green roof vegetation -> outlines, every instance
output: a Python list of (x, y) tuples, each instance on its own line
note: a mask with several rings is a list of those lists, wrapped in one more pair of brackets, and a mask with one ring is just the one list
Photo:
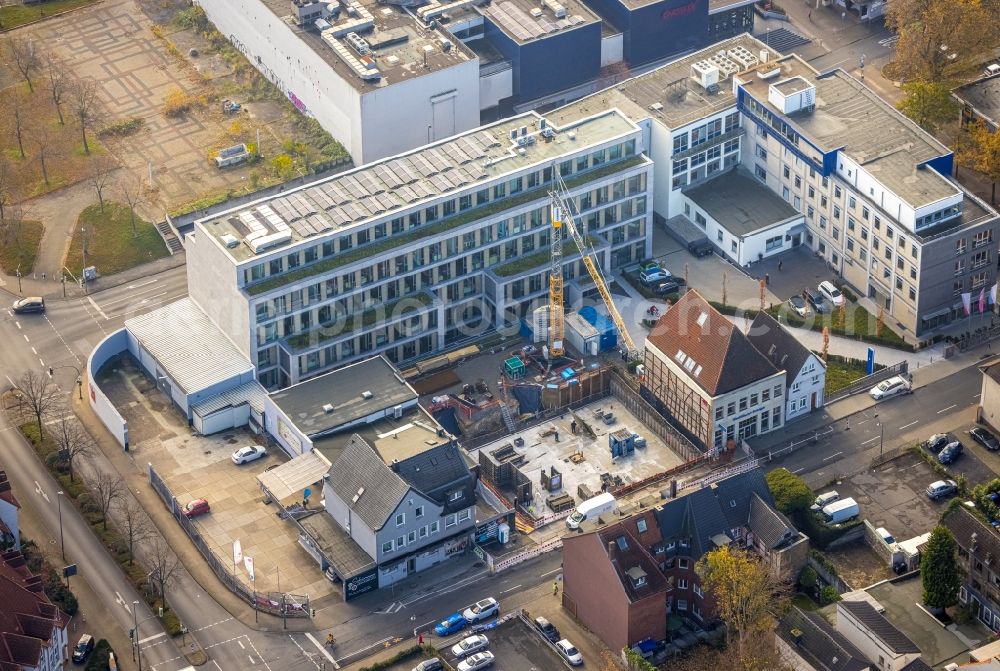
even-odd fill
[[(376, 242), (341, 253), (295, 271), (263, 280), (244, 288), (249, 295), (259, 295), (312, 276), (330, 271), (335, 269), (410, 243), (490, 216), (547, 196), (549, 186), (529, 190), (482, 207), (472, 209), (436, 223), (422, 226), (402, 234), (388, 237)], [(641, 154), (579, 175), (565, 181), (567, 188), (572, 189), (583, 184), (638, 165), (645, 160)]]

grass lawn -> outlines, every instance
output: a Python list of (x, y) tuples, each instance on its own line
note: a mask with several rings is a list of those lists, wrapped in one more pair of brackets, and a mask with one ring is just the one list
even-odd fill
[(103, 276), (110, 275), (168, 255), (168, 251), (162, 239), (153, 225), (136, 217), (136, 231), (134, 235), (130, 219), (130, 209), (125, 205), (113, 202), (106, 202), (103, 215), (97, 204), (89, 206), (81, 212), (65, 265), (79, 278), (82, 271), (83, 228), (86, 228), (89, 240), (87, 264), (96, 266), (98, 273)]
[(51, 0), (28, 5), (17, 4), (0, 7), (0, 28), (7, 30), (49, 16), (65, 11), (93, 3), (95, 0)]
[(31, 272), (44, 230), (43, 224), (39, 221), (23, 221), (18, 235), (16, 239), (0, 244), (0, 270), (9, 275), (14, 275), (18, 268), (23, 276)]
[(827, 367), (825, 387), (825, 393), (829, 394), (844, 388), (853, 382), (867, 375), (866, 370), (866, 362), (853, 359), (836, 359), (831, 356), (827, 363)]

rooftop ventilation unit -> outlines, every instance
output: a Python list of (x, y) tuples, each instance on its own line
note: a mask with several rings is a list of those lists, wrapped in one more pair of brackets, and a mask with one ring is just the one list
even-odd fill
[(233, 248), (239, 246), (239, 240), (234, 236), (230, 234), (225, 234), (219, 237), (221, 241), (222, 241), (226, 248)]
[(691, 69), (691, 77), (701, 85), (705, 89), (718, 85), (720, 74), (720, 69), (712, 62), (708, 60), (701, 60), (692, 64)]
[(402, 405), (396, 405), (393, 409), (393, 417), (397, 419), (401, 418), (403, 413), (403, 409)]
[(732, 60), (743, 66), (743, 69), (748, 69), (758, 64), (759, 60), (757, 56), (743, 46), (737, 46), (732, 48), (728, 52), (728, 57)]
[(556, 18), (560, 18), (561, 19), (566, 17), (566, 10), (564, 6), (555, 0), (542, 0), (542, 5), (552, 11)]
[(532, 8), (530, 11), (531, 16), (535, 18), (539, 18), (543, 16), (543, 12), (541, 8)]
[(367, 41), (362, 38), (355, 32), (350, 32), (345, 36), (345, 40), (359, 55), (368, 55), (371, 50)]
[(453, 44), (451, 40), (446, 38), (441, 38), (440, 43), (441, 47), (444, 52), (448, 52), (452, 49)]

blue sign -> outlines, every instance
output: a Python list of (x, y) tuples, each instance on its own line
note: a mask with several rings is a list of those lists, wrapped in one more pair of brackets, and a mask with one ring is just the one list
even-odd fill
[(867, 362), (866, 369), (867, 375), (872, 375), (875, 371), (875, 353), (874, 348), (868, 346), (867, 351)]

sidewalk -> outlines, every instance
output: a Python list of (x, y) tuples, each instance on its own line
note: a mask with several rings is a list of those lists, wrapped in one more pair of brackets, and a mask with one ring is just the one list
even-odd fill
[[(101, 277), (90, 283), (87, 291), (68, 277), (65, 287), (66, 299), (77, 298), (119, 286), (182, 266), (186, 263), (186, 254), (178, 253), (105, 277)], [(24, 296), (40, 296), (50, 301), (63, 299), (64, 288), (58, 276), (47, 276), (44, 280), (37, 274), (22, 277), (19, 284), (18, 278), (0, 274), (0, 293), (7, 293), (14, 299)]]

